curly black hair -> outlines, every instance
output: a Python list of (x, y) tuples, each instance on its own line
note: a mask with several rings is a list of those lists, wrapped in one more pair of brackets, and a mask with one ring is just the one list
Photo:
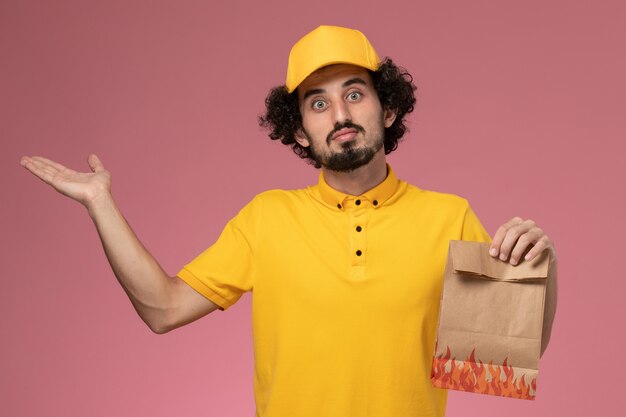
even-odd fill
[[(407, 70), (394, 64), (391, 59), (385, 58), (376, 71), (370, 71), (375, 89), (383, 109), (390, 110), (396, 112), (396, 118), (393, 124), (385, 130), (384, 149), (386, 155), (397, 149), (398, 143), (408, 129), (404, 121), (405, 116), (413, 111), (416, 102), (415, 95), (416, 87), (413, 82), (413, 78)], [(273, 140), (279, 140), (284, 144), (290, 146), (296, 155), (312, 164), (317, 168), (322, 167), (313, 157), (309, 148), (301, 145), (295, 140), (295, 133), (302, 128), (302, 119), (299, 109), (298, 97), (296, 91), (289, 94), (285, 85), (273, 88), (265, 99), (266, 113), (258, 118), (259, 126), (270, 130), (269, 137)]]

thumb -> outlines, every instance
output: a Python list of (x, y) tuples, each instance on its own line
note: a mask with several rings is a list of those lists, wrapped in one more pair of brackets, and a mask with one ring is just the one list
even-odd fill
[(88, 163), (93, 172), (99, 172), (104, 170), (103, 164), (102, 163), (98, 157), (94, 154), (90, 154), (88, 158)]

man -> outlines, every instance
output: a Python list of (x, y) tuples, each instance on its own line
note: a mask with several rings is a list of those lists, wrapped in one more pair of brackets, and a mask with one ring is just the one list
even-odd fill
[[(429, 378), (448, 242), (453, 239), (487, 241), (491, 240), (466, 201), (460, 197), (421, 190), (397, 179), (384, 156), (395, 149), (405, 130), (404, 117), (413, 110), (414, 98), (411, 77), (388, 60), (381, 63), (375, 50), (362, 33), (346, 28), (322, 26), (303, 37), (291, 50), (286, 85), (272, 90), (266, 101), (267, 112), (259, 121), (271, 130), (270, 138), (280, 140), (321, 169), (318, 185), (301, 190), (275, 190), (260, 194), (228, 223), (218, 241), (181, 270), (176, 277), (169, 277), (141, 244), (121, 215), (110, 193), (110, 175), (95, 154), (87, 159), (93, 173), (78, 173), (41, 157), (23, 157), (22, 165), (62, 193), (84, 204), (94, 221), (113, 271), (142, 318), (154, 332), (165, 333), (219, 309), (228, 309), (245, 291), (252, 291), (257, 416), (325, 416), (441, 416), (445, 414), (446, 391), (431, 387)], [(554, 251), (551, 240), (531, 221), (514, 218), (497, 230), (489, 253), (513, 264), (532, 259), (544, 250)], [(542, 351), (548, 341), (554, 310), (545, 313), (547, 334), (543, 341)], [(548, 297), (555, 298), (556, 282), (549, 283)]]

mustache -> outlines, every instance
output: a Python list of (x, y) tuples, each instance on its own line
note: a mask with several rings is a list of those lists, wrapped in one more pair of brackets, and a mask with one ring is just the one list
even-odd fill
[(333, 129), (327, 136), (327, 144), (330, 144), (332, 140), (333, 135), (337, 132), (342, 129), (349, 128), (354, 129), (361, 133), (365, 133), (365, 129), (361, 126), (353, 123), (351, 121), (347, 121), (343, 123), (336, 123)]

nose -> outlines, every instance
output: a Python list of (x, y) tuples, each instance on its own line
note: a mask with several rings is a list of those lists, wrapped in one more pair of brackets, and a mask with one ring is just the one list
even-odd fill
[(351, 117), (349, 109), (349, 104), (342, 100), (335, 101), (334, 111), (335, 123), (341, 124), (351, 120)]

